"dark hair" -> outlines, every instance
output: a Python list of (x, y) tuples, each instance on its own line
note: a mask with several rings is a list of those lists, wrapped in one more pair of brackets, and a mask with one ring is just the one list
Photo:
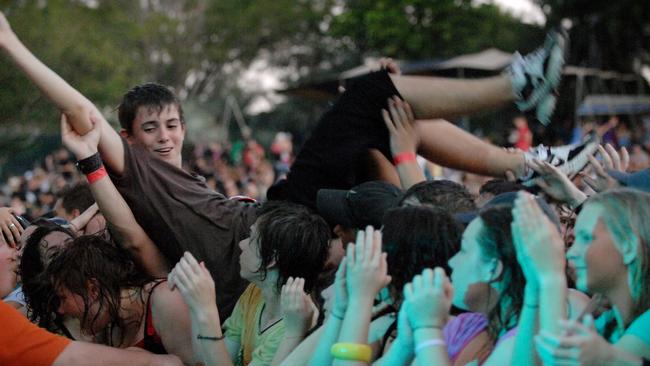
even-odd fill
[(430, 181), (424, 181), (414, 185), (405, 192), (397, 206), (404, 206), (408, 204), (407, 200), (412, 199), (416, 199), (420, 205), (432, 205), (440, 207), (452, 214), (472, 211), (477, 210), (472, 196), (464, 186), (455, 182), (448, 180), (434, 180)]
[[(56, 326), (55, 322), (56, 314), (50, 309), (58, 309), (58, 303), (54, 289), (46, 272), (47, 267), (44, 255), (41, 251), (43, 240), (46, 236), (54, 232), (60, 232), (69, 235), (71, 240), (75, 235), (69, 230), (46, 219), (39, 219), (32, 224), (37, 227), (26, 240), (19, 266), (19, 270), (21, 277), (23, 293), (26, 301), (29, 319), (45, 329), (51, 330), (55, 330)], [(45, 254), (49, 256), (55, 256), (56, 250)]]
[(76, 208), (81, 214), (90, 207), (95, 201), (91, 191), (87, 183), (79, 183), (65, 190), (60, 194), (62, 207), (67, 213), (71, 213)]
[[(497, 205), (484, 210), (479, 213), (483, 226), (482, 232), (477, 236), (482, 255), (486, 258), (495, 258), (502, 262), (502, 270), (498, 277), (492, 281), (500, 281), (502, 290), (498, 303), (488, 314), (489, 332), (495, 340), (501, 330), (508, 330), (516, 325), (523, 303), (524, 290), (526, 282), (523, 272), (517, 260), (511, 232), (512, 214), (512, 205)], [(501, 304), (508, 304), (507, 308), (502, 308)]]
[(491, 194), (497, 196), (503, 193), (512, 192), (516, 192), (522, 190), (528, 191), (528, 187), (526, 187), (520, 184), (502, 179), (491, 179), (482, 185), (479, 190), (479, 194)]
[(139, 85), (134, 87), (124, 95), (122, 101), (118, 107), (118, 117), (121, 127), (130, 135), (133, 131), (133, 122), (137, 114), (138, 108), (143, 107), (155, 108), (159, 112), (169, 105), (173, 105), (177, 107), (181, 123), (184, 123), (183, 112), (180, 102), (173, 92), (166, 86), (152, 82)]
[(84, 304), (84, 312), (80, 324), (87, 324), (89, 310), (93, 302), (88, 291), (89, 281), (97, 286), (99, 308), (98, 313), (90, 320), (92, 325), (96, 320), (99, 314), (106, 307), (110, 317), (107, 338), (111, 344), (112, 332), (115, 327), (123, 329), (125, 324), (119, 316), (121, 293), (122, 289), (135, 288), (143, 288), (151, 279), (145, 274), (138, 270), (134, 260), (128, 251), (97, 236), (90, 235), (77, 238), (58, 253), (47, 268), (47, 273), (55, 289), (65, 287), (71, 292), (82, 297)]
[(390, 286), (393, 299), (397, 303), (401, 302), (402, 290), (404, 285), (412, 280), (414, 276), (420, 273), (426, 268), (443, 267), (448, 275), (452, 272), (447, 262), (459, 249), (462, 230), (451, 215), (441, 208), (430, 206), (409, 206), (390, 209), (385, 216), (383, 224), (383, 249), (387, 254), (388, 272), (392, 278)]
[(256, 224), (259, 237), (259, 251), (261, 259), (260, 271), (266, 276), (267, 268), (273, 261), (279, 274), (277, 287), (278, 291), (289, 277), (301, 277), (305, 279), (305, 291), (310, 292), (314, 286), (327, 258), (330, 235), (330, 230), (324, 219), (304, 206), (284, 201), (268, 201), (261, 208)]

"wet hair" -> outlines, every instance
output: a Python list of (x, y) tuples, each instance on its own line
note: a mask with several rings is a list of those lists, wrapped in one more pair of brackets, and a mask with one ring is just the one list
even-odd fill
[[(478, 241), (482, 257), (486, 259), (498, 259), (502, 264), (502, 270), (498, 277), (492, 281), (501, 283), (500, 287), (502, 291), (498, 303), (488, 314), (488, 331), (495, 340), (501, 331), (510, 329), (515, 326), (523, 305), (524, 290), (526, 282), (523, 272), (517, 260), (511, 231), (512, 215), (512, 205), (497, 205), (481, 211), (479, 215), (483, 223), (482, 231), (478, 236)], [(508, 304), (504, 309), (503, 304)]]
[(44, 238), (51, 233), (58, 232), (68, 235), (70, 239), (74, 238), (74, 234), (69, 230), (47, 219), (38, 219), (33, 224), (37, 227), (26, 240), (19, 266), (19, 270), (21, 277), (23, 292), (27, 306), (27, 312), (29, 319), (45, 329), (54, 330), (57, 328), (56, 319), (56, 312), (50, 311), (58, 308), (58, 300), (50, 280), (46, 272), (48, 260), (45, 260), (44, 255), (53, 257), (59, 249), (55, 250), (51, 250), (46, 253), (42, 252)]
[(382, 232), (382, 246), (387, 255), (388, 272), (392, 278), (390, 286), (391, 296), (397, 305), (401, 302), (403, 286), (426, 268), (443, 267), (448, 275), (452, 272), (447, 262), (459, 251), (462, 230), (451, 215), (441, 208), (432, 206), (410, 206), (390, 209), (385, 215)]
[(615, 189), (591, 196), (584, 206), (582, 212), (592, 205), (599, 205), (607, 214), (600, 216), (607, 228), (613, 240), (616, 247), (620, 249), (619, 243), (633, 240), (637, 241), (637, 259), (628, 265), (633, 303), (633, 307), (630, 319), (635, 319), (650, 308), (650, 224), (650, 194), (631, 189)]
[(63, 208), (67, 213), (71, 213), (76, 208), (81, 214), (90, 207), (95, 201), (91, 191), (87, 183), (79, 183), (64, 191), (60, 196), (61, 198), (61, 204)]
[(529, 191), (528, 187), (526, 187), (521, 184), (509, 181), (502, 179), (491, 179), (482, 185), (479, 190), (479, 194), (492, 194), (493, 196), (497, 196), (503, 193), (512, 192), (516, 192), (522, 190)]
[(476, 208), (473, 197), (464, 186), (455, 182), (447, 180), (433, 180), (418, 183), (409, 188), (403, 195), (397, 206), (402, 206), (409, 205), (409, 201), (416, 200), (421, 205), (432, 205), (440, 207), (452, 214), (474, 211)]
[(289, 277), (300, 277), (305, 279), (304, 289), (307, 293), (311, 292), (323, 268), (328, 255), (330, 230), (324, 219), (304, 206), (284, 201), (268, 201), (261, 208), (256, 224), (259, 237), (259, 252), (261, 259), (260, 272), (266, 277), (268, 266), (275, 261), (274, 268), (278, 270), (277, 290), (279, 291)]
[(167, 87), (163, 85), (155, 83), (146, 83), (134, 87), (124, 95), (122, 101), (118, 107), (118, 117), (121, 128), (131, 135), (133, 131), (133, 122), (137, 114), (138, 108), (143, 107), (153, 108), (159, 112), (163, 110), (167, 105), (172, 105), (176, 106), (179, 114), (180, 121), (184, 123), (183, 111), (180, 102), (173, 92)]
[[(125, 325), (123, 320), (119, 316), (121, 293), (123, 289), (136, 288), (141, 289), (152, 279), (138, 269), (132, 256), (128, 251), (97, 236), (90, 235), (78, 237), (57, 254), (47, 268), (47, 273), (55, 289), (64, 287), (74, 294), (79, 295), (83, 299), (84, 307), (81, 324), (90, 324), (90, 329), (97, 320), (99, 315), (105, 308), (108, 312), (110, 319), (107, 329), (107, 338), (110, 344), (112, 340), (112, 333), (115, 328), (124, 329)], [(97, 301), (99, 305), (98, 311), (93, 318), (89, 319), (89, 310), (94, 302), (91, 297), (88, 286), (92, 282), (97, 288)], [(123, 338), (119, 344), (110, 346), (119, 346), (123, 342)], [(139, 296), (144, 296), (141, 291)]]

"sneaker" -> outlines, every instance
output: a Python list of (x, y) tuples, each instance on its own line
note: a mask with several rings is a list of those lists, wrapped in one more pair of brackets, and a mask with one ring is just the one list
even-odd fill
[(543, 97), (540, 101), (537, 106), (535, 112), (535, 116), (542, 124), (546, 126), (550, 123), (550, 119), (554, 111), (556, 104), (557, 97), (554, 93), (550, 93)]
[[(548, 101), (547, 96), (553, 92), (560, 82), (562, 70), (565, 61), (564, 56), (568, 37), (566, 31), (560, 28), (557, 30), (549, 32), (543, 45), (536, 50), (525, 56), (515, 53), (511, 64), (506, 71), (510, 76), (512, 86), (516, 96), (516, 105), (522, 111), (528, 111), (539, 106), (540, 102)], [(543, 117), (548, 113), (535, 113), (543, 116), (542, 123), (547, 124), (551, 116)]]
[[(591, 133), (580, 143), (569, 145), (554, 147), (548, 147), (541, 145), (532, 148), (525, 153), (525, 159), (528, 161), (535, 159), (547, 162), (559, 168), (559, 170), (571, 179), (581, 171), (589, 162), (588, 157), (592, 155), (597, 151), (600, 141), (597, 134)], [(521, 179), (521, 183), (528, 187), (535, 186), (540, 175), (530, 169), (527, 176)]]

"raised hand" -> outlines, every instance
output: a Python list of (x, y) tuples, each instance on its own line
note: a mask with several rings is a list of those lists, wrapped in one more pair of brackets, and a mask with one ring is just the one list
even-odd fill
[(312, 320), (315, 313), (315, 306), (310, 298), (304, 291), (304, 286), (305, 280), (302, 278), (295, 278), (289, 277), (285, 285), (283, 285), (281, 292), (281, 306), (285, 327), (285, 337), (301, 337), (306, 334), (312, 325)]
[(385, 70), (392, 74), (399, 75), (401, 74), (401, 70), (397, 63), (391, 58), (390, 58), (383, 57), (379, 59), (379, 63), (380, 69)]
[(334, 298), (332, 307), (331, 311), (336, 318), (342, 319), (345, 314), (347, 307), (348, 301), (348, 297), (346, 281), (346, 275), (347, 261), (345, 256), (340, 263), (335, 276), (334, 289)]
[(213, 279), (208, 270), (203, 262), (199, 264), (193, 256), (189, 252), (185, 252), (183, 256), (168, 276), (168, 286), (172, 289), (175, 287), (180, 291), (192, 314), (197, 314), (216, 308), (215, 299), (215, 285)]
[(426, 328), (436, 328), (441, 329), (446, 325), (453, 296), (453, 288), (443, 269), (438, 266), (435, 270), (425, 269), (421, 275), (416, 275), (411, 283), (405, 285), (404, 290), (405, 303), (401, 306), (406, 307), (406, 311), (411, 329)]
[(13, 214), (13, 209), (9, 207), (0, 207), (0, 229), (1, 229), (5, 239), (10, 246), (15, 248), (19, 250), (22, 249), (17, 247), (20, 243), (19, 239), (21, 235), (24, 230), (16, 218)]
[(381, 252), (381, 233), (368, 226), (366, 231), (358, 231), (356, 245), (349, 245), (347, 249), (346, 260), (346, 284), (348, 295), (350, 300), (368, 300), (372, 301), (380, 290), (390, 282), (390, 276), (387, 275), (387, 269), (386, 254)]
[(63, 143), (75, 156), (79, 160), (86, 158), (94, 154), (98, 151), (98, 145), (101, 133), (100, 132), (100, 125), (99, 121), (92, 117), (90, 119), (92, 123), (92, 129), (82, 136), (74, 130), (69, 123), (65, 114), (61, 114), (61, 134)]
[(581, 204), (588, 197), (574, 185), (568, 177), (557, 168), (547, 162), (537, 160), (533, 160), (528, 163), (529, 167), (540, 175), (540, 177), (536, 183), (547, 195), (559, 201), (566, 203), (574, 208)]
[(605, 190), (619, 187), (621, 185), (608, 174), (606, 170), (614, 170), (624, 172), (626, 171), (629, 165), (630, 158), (627, 151), (623, 146), (620, 153), (615, 150), (612, 145), (606, 143), (605, 147), (601, 146), (597, 147), (602, 158), (602, 163), (592, 156), (589, 157), (590, 164), (595, 175), (595, 178), (585, 174), (581, 174), (584, 182), (596, 192), (601, 192)]
[(415, 118), (412, 110), (409, 104), (395, 95), (393, 98), (388, 99), (388, 110), (382, 109), (382, 115), (387, 128), (390, 134), (390, 145), (393, 156), (402, 153), (415, 153), (419, 142), (419, 138), (414, 128)]
[(524, 270), (525, 275), (530, 276), (534, 274), (538, 281), (548, 278), (564, 274), (565, 263), (564, 244), (558, 231), (541, 209), (532, 195), (524, 192), (519, 192), (512, 211), (513, 219), (511, 226), (514, 244), (517, 251), (517, 257)]

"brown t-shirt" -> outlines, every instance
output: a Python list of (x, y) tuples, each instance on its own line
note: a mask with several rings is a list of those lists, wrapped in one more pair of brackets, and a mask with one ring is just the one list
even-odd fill
[(189, 251), (200, 261), (204, 261), (215, 281), (217, 301), (222, 319), (227, 319), (239, 297), (247, 286), (247, 282), (240, 277), (239, 255), (241, 251), (237, 243), (248, 236), (249, 228), (255, 221), (258, 205), (229, 200), (224, 196), (210, 189), (202, 177), (190, 174), (168, 163), (158, 159), (137, 144), (132, 146), (123, 141), (125, 156), (124, 172), (121, 176), (109, 171), (111, 179), (130, 207), (136, 219), (167, 259), (171, 265), (177, 263), (184, 251)]

